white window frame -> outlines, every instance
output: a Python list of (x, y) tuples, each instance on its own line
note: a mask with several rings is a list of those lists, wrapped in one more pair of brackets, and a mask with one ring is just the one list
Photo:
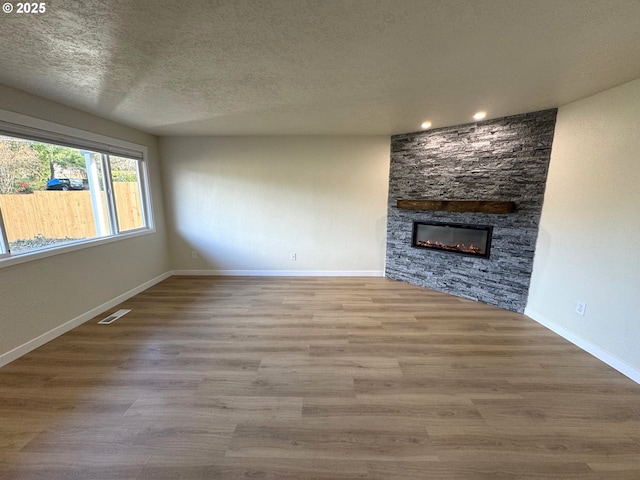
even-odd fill
[[(114, 223), (111, 235), (95, 238), (14, 254), (10, 253), (6, 232), (0, 210), (0, 268), (104, 244), (155, 233), (155, 224), (154, 220), (148, 168), (148, 150), (146, 146), (97, 134), (12, 112), (0, 109), (0, 134), (25, 139), (60, 145), (102, 153), (102, 163), (105, 164), (104, 156), (111, 154), (137, 160), (138, 179), (140, 188), (143, 227), (120, 232), (116, 218), (110, 219), (110, 223)], [(107, 201), (113, 204), (112, 216), (116, 215), (115, 205), (111, 183), (110, 171), (104, 173)]]

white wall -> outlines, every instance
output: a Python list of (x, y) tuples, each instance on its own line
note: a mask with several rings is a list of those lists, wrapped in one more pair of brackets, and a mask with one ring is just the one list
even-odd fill
[[(330, 273), (382, 275), (384, 267), (385, 235), (390, 139), (382, 136), (360, 137), (167, 137), (160, 140), (173, 269), (183, 270), (224, 271), (228, 273)], [(290, 261), (290, 252), (297, 253), (297, 261)], [(194, 260), (190, 253), (195, 250), (200, 257)]]
[(156, 233), (93, 247), (6, 267), (0, 269), (0, 365), (14, 358), (17, 348), (24, 354), (25, 348), (18, 348), (46, 333), (60, 328), (66, 323), (147, 282), (164, 273), (169, 269), (160, 181), (157, 141), (155, 137), (134, 130), (23, 92), (0, 85), (0, 109), (25, 115), (147, 146), (152, 194), (156, 224)]
[[(527, 309), (525, 313), (547, 325), (640, 382), (640, 79), (559, 109)], [(587, 302), (585, 317), (575, 313), (577, 301)]]

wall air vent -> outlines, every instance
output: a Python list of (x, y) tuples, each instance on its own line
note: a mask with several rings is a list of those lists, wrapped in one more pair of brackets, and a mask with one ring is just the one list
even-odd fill
[(122, 309), (121, 309), (110, 315), (97, 323), (100, 324), (110, 324), (130, 312), (132, 310)]

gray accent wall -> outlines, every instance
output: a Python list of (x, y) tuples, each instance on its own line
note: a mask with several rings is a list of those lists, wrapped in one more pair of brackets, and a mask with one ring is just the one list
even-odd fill
[[(391, 153), (385, 276), (399, 280), (522, 313), (526, 304), (554, 131), (557, 109), (552, 109), (459, 126), (392, 136)], [(411, 247), (413, 221), (432, 221), (494, 226), (490, 259), (485, 259), (452, 253)], [(468, 200), (489, 200), (512, 201), (516, 203), (516, 212), (508, 214), (465, 213), (403, 210), (396, 207), (397, 199)]]

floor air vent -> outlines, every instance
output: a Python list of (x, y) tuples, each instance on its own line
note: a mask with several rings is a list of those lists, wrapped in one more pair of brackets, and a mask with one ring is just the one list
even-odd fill
[(132, 310), (122, 309), (121, 309), (110, 315), (97, 323), (100, 324), (110, 324), (130, 312)]

